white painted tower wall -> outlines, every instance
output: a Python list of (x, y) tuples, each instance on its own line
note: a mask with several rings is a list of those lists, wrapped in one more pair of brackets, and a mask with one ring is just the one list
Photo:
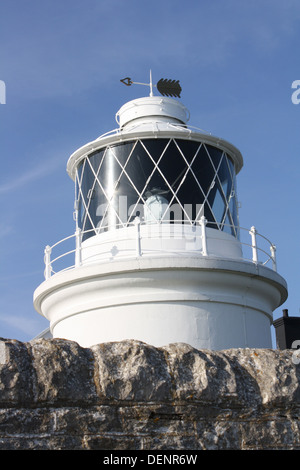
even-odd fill
[[(286, 281), (277, 273), (275, 267), (274, 248), (271, 244), (271, 258), (272, 266), (268, 267), (259, 261), (256, 255), (256, 246), (252, 247), (252, 259), (246, 259), (239, 238), (223, 231), (212, 227), (201, 212), (196, 224), (180, 224), (151, 220), (145, 206), (145, 212), (131, 223), (120, 226), (112, 221), (108, 231), (94, 231), (91, 237), (84, 239), (77, 226), (76, 236), (75, 265), (52, 275), (50, 260), (50, 249), (46, 250), (46, 279), (34, 292), (34, 305), (37, 311), (49, 320), (51, 335), (76, 341), (86, 348), (96, 343), (135, 339), (157, 346), (175, 342), (185, 342), (197, 348), (218, 349), (243, 347), (272, 348), (270, 327), (273, 311), (285, 301), (287, 294)], [(187, 126), (188, 112), (182, 104), (174, 99), (151, 96), (131, 101), (124, 105), (117, 114), (118, 130), (101, 137), (79, 149), (69, 158), (67, 169), (70, 177), (75, 180), (76, 172), (83, 161), (97, 150), (135, 139), (183, 139), (211, 145), (227, 153), (234, 164), (236, 173), (242, 168), (243, 161), (240, 152), (227, 142), (204, 133), (193, 130)], [(163, 211), (163, 197), (153, 209)], [(257, 242), (254, 230), (251, 234), (252, 244)]]

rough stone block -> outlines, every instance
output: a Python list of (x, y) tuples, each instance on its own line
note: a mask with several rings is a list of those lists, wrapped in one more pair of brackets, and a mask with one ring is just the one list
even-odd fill
[(221, 351), (198, 350), (184, 343), (172, 344), (159, 348), (137, 341), (130, 340), (97, 345), (90, 348), (82, 348), (77, 343), (61, 339), (41, 340), (24, 343), (3, 338), (0, 342), (0, 450), (38, 449), (45, 450), (181, 450), (300, 449), (299, 433), (300, 411), (300, 368), (292, 350), (232, 349)]
[(110, 400), (150, 401), (167, 401), (172, 399), (171, 389), (172, 385), (171, 379), (163, 351), (147, 344), (137, 341), (129, 341), (106, 343), (94, 346), (90, 349), (94, 352), (98, 369), (98, 378), (99, 388), (104, 397)]
[(50, 340), (40, 339), (35, 341), (31, 342), (32, 367), (34, 372), (34, 383), (35, 401), (40, 404), (44, 402), (48, 404), (55, 404), (61, 406), (72, 404), (81, 406), (90, 405), (97, 402), (98, 397), (94, 380), (94, 356), (90, 350), (79, 346), (76, 342), (68, 341), (61, 339), (56, 339)]
[(20, 342), (16, 340), (0, 339), (0, 406), (6, 405), (11, 406), (15, 404), (22, 406), (33, 402), (33, 372), (31, 356), (28, 350), (28, 344)]

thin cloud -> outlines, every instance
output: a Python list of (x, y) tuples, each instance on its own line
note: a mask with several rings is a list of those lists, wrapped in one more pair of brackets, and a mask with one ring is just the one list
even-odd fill
[(24, 334), (30, 338), (35, 335), (39, 326), (40, 322), (30, 315), (25, 313), (21, 315), (0, 315), (0, 326), (2, 324), (14, 329), (14, 330)]
[(5, 223), (1, 223), (0, 226), (0, 239), (4, 238), (10, 235), (14, 232), (14, 229), (12, 225)]
[(27, 185), (38, 179), (55, 171), (61, 164), (61, 159), (56, 159), (48, 163), (38, 167), (33, 168), (27, 171), (20, 175), (13, 178), (8, 182), (0, 184), (0, 194), (8, 193), (15, 190)]

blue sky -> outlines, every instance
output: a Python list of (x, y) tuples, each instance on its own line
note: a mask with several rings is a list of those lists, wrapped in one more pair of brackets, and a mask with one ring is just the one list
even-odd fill
[(162, 78), (179, 79), (183, 90), (181, 100), (191, 113), (190, 124), (206, 130), (234, 144), (243, 153), (244, 167), (238, 177), (238, 197), (241, 205), (240, 225), (249, 228), (253, 225), (277, 246), (278, 271), (288, 282), (289, 296), (287, 302), (274, 313), (274, 318), (281, 316), (282, 308), (288, 308), (290, 315), (299, 315), (299, 203), (300, 106), (292, 103), (292, 81), (300, 79), (300, 4), (298, 0), (185, 0), (146, 1), (137, 0), (0, 0), (0, 79), (6, 83), (6, 104), (0, 104), (0, 156), (1, 160), (0, 189), (1, 212), (0, 223), (0, 336), (27, 341), (48, 326), (48, 322), (35, 312), (32, 301), (33, 291), (43, 280), (43, 248), (74, 232), (73, 212), (74, 186), (66, 172), (66, 164), (69, 157), (77, 148), (116, 127), (115, 113), (128, 100), (147, 95), (147, 88), (140, 86), (125, 87), (119, 80), (129, 75), (134, 81), (147, 82), (151, 68), (154, 82)]

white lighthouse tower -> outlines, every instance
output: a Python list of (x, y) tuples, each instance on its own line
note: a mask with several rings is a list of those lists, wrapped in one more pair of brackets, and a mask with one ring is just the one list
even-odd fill
[[(175, 342), (185, 342), (197, 348), (219, 349), (240, 347), (271, 348), (272, 312), (285, 301), (287, 296), (286, 282), (276, 271), (275, 247), (270, 243), (260, 251), (259, 235), (253, 226), (245, 232), (239, 225), (236, 177), (243, 165), (242, 154), (230, 143), (187, 125), (190, 113), (178, 99), (181, 90), (178, 82), (161, 80), (156, 85), (162, 96), (154, 96), (150, 79), (150, 96), (127, 102), (116, 114), (118, 128), (81, 147), (70, 156), (66, 170), (75, 183), (75, 234), (45, 249), (45, 280), (34, 292), (34, 306), (37, 311), (49, 320), (51, 336), (74, 340), (86, 348), (98, 343), (135, 339), (157, 346)], [(127, 85), (136, 83), (127, 78), (122, 81)]]

